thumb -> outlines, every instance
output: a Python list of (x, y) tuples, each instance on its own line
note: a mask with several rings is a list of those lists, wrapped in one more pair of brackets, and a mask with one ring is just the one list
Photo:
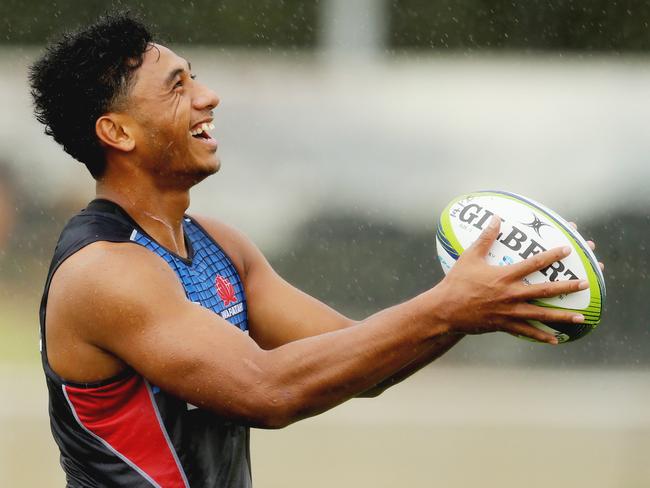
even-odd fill
[(500, 217), (494, 215), (490, 221), (486, 229), (484, 229), (475, 242), (471, 245), (469, 249), (472, 253), (481, 257), (485, 257), (496, 239), (499, 233), (501, 221)]

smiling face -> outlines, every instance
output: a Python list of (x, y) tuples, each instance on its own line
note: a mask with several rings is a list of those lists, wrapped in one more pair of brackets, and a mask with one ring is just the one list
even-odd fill
[(153, 44), (145, 53), (143, 62), (136, 72), (136, 77), (127, 100), (125, 110), (131, 120), (129, 124), (134, 145), (131, 153), (142, 169), (156, 178), (161, 185), (193, 185), (219, 170), (220, 163), (217, 153), (217, 143), (208, 132), (212, 130), (213, 110), (219, 103), (219, 99), (215, 93), (196, 80), (187, 61), (164, 46)]

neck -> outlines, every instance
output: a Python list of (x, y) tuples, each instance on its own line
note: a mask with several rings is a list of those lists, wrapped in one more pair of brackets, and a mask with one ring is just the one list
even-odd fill
[(154, 239), (161, 245), (181, 256), (187, 257), (187, 250), (185, 244), (183, 230), (183, 218), (190, 202), (189, 189), (180, 189), (160, 188), (146, 180), (139, 179), (136, 185), (133, 179), (126, 183), (114, 184), (108, 178), (96, 182), (96, 197), (113, 201), (119, 205)]

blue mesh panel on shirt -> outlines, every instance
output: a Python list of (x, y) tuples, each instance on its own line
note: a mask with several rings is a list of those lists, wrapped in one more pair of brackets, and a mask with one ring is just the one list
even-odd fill
[[(190, 218), (184, 218), (184, 230), (193, 250), (193, 254), (191, 262), (178, 257), (158, 244), (148, 236), (139, 231), (134, 231), (131, 240), (147, 248), (163, 258), (176, 273), (184, 288), (188, 299), (220, 315), (234, 325), (244, 331), (248, 331), (247, 309), (243, 286), (239, 275), (231, 261), (221, 248), (198, 226)], [(217, 277), (221, 277), (222, 293), (224, 288), (226, 292), (222, 299), (217, 288)], [(228, 293), (229, 285), (233, 287), (234, 295)], [(227, 306), (223, 300), (228, 300)]]

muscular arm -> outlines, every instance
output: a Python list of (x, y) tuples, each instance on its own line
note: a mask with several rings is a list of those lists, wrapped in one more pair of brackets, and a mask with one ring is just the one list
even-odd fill
[[(251, 337), (263, 348), (272, 349), (296, 340), (354, 326), (360, 323), (346, 317), (323, 303), (290, 285), (276, 273), (256, 246), (240, 232), (215, 220), (202, 216), (196, 218), (212, 236), (222, 244), (231, 257), (235, 258), (243, 275), (248, 303), (249, 324)], [(375, 397), (388, 388), (404, 380), (445, 353), (464, 336), (457, 334), (450, 334), (431, 341), (420, 356), (411, 361), (395, 374), (357, 396), (363, 397)]]
[[(433, 347), (434, 342), (451, 334), (480, 333), (501, 330), (555, 343), (555, 338), (527, 324), (522, 318), (573, 322), (575, 314), (526, 304), (531, 298), (557, 295), (577, 291), (582, 284), (574, 280), (541, 285), (524, 285), (520, 278), (565, 256), (560, 250), (552, 250), (510, 267), (493, 267), (485, 264), (484, 257), (499, 229), (493, 227), (477, 244), (465, 252), (452, 271), (438, 286), (402, 304), (382, 311), (356, 325), (292, 341), (269, 350), (262, 349), (254, 340), (210, 311), (188, 301), (177, 278), (165, 262), (145, 249), (130, 243), (94, 243), (68, 259), (55, 274), (50, 291), (46, 332), (50, 364), (58, 372), (73, 371), (76, 382), (96, 379), (95, 361), (109, 358), (129, 366), (157, 385), (184, 400), (240, 422), (270, 428), (279, 427), (326, 410), (378, 384), (407, 367)], [(72, 331), (74, 340), (61, 343), (60, 331)]]
[[(328, 409), (371, 387), (403, 367), (427, 349), (432, 340), (449, 332), (447, 323), (429, 312), (429, 303), (440, 299), (435, 292), (415, 298), (405, 305), (388, 309), (356, 326), (294, 341), (270, 350), (261, 349), (251, 338), (210, 311), (188, 301), (175, 275), (163, 260), (134, 244), (97, 243), (89, 246), (72, 257), (57, 271), (52, 285), (48, 310), (48, 328), (55, 332), (64, 324), (67, 329), (75, 330), (81, 343), (118, 358), (158, 386), (191, 403), (211, 410), (224, 417), (263, 427), (278, 427)], [(55, 353), (49, 360), (56, 369), (62, 363)], [(50, 350), (57, 342), (48, 338)]]

